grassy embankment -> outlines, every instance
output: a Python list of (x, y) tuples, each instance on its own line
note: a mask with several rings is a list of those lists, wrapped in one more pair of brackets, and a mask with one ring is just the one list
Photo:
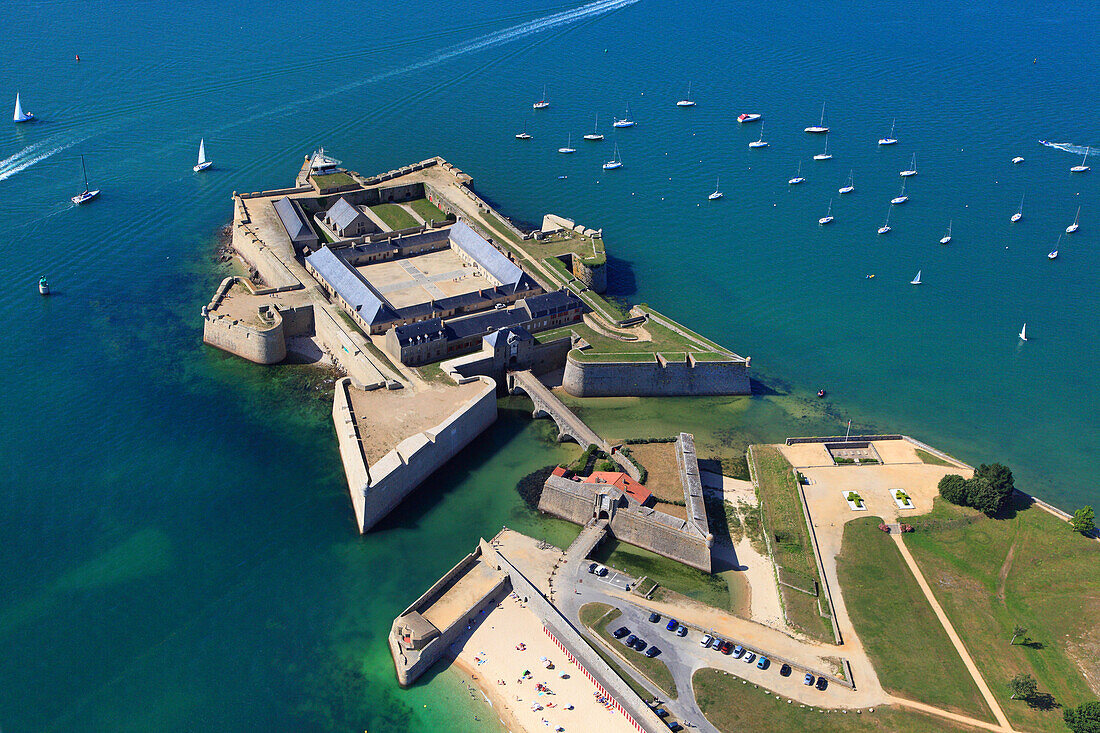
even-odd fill
[(917, 456), (926, 464), (950, 467), (954, 467), (956, 465), (922, 449), (916, 449)]
[[(770, 535), (773, 559), (786, 581), (809, 589), (815, 583), (822, 589), (822, 584), (804, 515), (801, 499), (791, 465), (776, 448), (762, 445), (752, 446), (764, 529)], [(780, 590), (788, 623), (814, 638), (831, 643), (835, 640), (830, 619), (820, 614), (829, 610), (825, 598), (811, 595), (780, 584)]]
[(725, 733), (745, 731), (772, 731), (776, 733), (800, 733), (807, 731), (826, 733), (925, 733), (929, 731), (975, 731), (979, 730), (930, 715), (897, 707), (876, 707), (873, 712), (857, 713), (806, 707), (800, 704), (790, 704), (765, 690), (724, 672), (709, 668), (697, 670), (693, 677), (693, 687), (698, 705), (712, 725)]
[(992, 722), (993, 717), (981, 694), (890, 536), (877, 529), (882, 519), (875, 517), (864, 517), (846, 523), (841, 553), (837, 556), (837, 570), (844, 600), (853, 624), (884, 688), (901, 696)]
[(312, 175), (311, 178), (321, 190), (330, 189), (339, 187), (356, 185), (356, 181), (349, 175), (343, 172), (336, 172), (336, 173), (317, 175)]
[(437, 207), (425, 198), (408, 201), (407, 203), (427, 224), (434, 220), (437, 224), (445, 220), (447, 217), (442, 210)]
[[(937, 499), (931, 513), (910, 520), (918, 530), (904, 539), (936, 596), (1013, 725), (1029, 731), (1065, 731), (1060, 707), (1071, 707), (1100, 697), (1095, 681), (1100, 679), (1100, 544), (1072, 532), (1066, 523), (1019, 496), (1001, 518), (991, 519), (971, 509), (960, 508)], [(1019, 672), (1031, 673), (1038, 681), (1038, 696), (1030, 701), (1012, 700), (1006, 681)], [(1025, 638), (1009, 644), (1016, 624), (1028, 629)], [(1082, 673), (1082, 666), (1094, 681), (1092, 690)]]
[[(580, 618), (583, 624), (598, 635), (619, 654), (623, 656), (671, 699), (676, 699), (677, 691), (672, 675), (665, 664), (657, 658), (650, 658), (634, 649), (627, 647), (612, 635), (612, 630), (619, 626), (612, 623), (622, 614), (619, 610), (602, 603), (588, 603), (580, 609)], [(642, 692), (643, 699), (652, 696), (647, 692)], [(631, 629), (633, 634), (643, 630)]]
[(369, 208), (388, 226), (394, 231), (418, 226), (418, 222), (403, 208), (399, 204), (393, 203), (382, 203)]

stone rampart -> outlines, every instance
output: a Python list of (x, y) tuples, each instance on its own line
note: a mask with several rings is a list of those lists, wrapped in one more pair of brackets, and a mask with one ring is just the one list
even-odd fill
[(583, 258), (573, 255), (571, 259), (572, 274), (587, 287), (597, 293), (605, 293), (607, 288), (607, 264), (606, 260), (597, 264), (591, 265), (585, 262)]
[(622, 396), (684, 396), (749, 394), (751, 390), (747, 363), (743, 361), (698, 361), (691, 357), (683, 362), (661, 363), (657, 360), (641, 362), (585, 362), (569, 353), (562, 382), (565, 390), (576, 397)]
[(282, 317), (276, 309), (269, 310), (272, 325), (262, 328), (252, 327), (228, 316), (218, 314), (216, 309), (227, 292), (238, 279), (234, 277), (227, 277), (220, 285), (210, 303), (203, 311), (203, 342), (255, 363), (268, 365), (282, 362), (286, 357), (286, 344)]
[(640, 511), (630, 512), (617, 511), (611, 518), (610, 525), (612, 533), (616, 539), (651, 551), (708, 573), (712, 572), (711, 551), (706, 539), (698, 536), (694, 533), (671, 527), (665, 519), (646, 516), (644, 509)]
[(584, 525), (593, 518), (594, 506), (594, 497), (592, 491), (580, 489), (582, 484), (566, 479), (561, 479), (557, 481), (545, 483), (538, 505), (539, 511), (577, 524)]
[(338, 316), (330, 310), (336, 306), (327, 307), (318, 304), (314, 308), (314, 328), (316, 336), (321, 345), (361, 388), (368, 389), (384, 385), (387, 377), (380, 372), (361, 350), (356, 342), (348, 332)]

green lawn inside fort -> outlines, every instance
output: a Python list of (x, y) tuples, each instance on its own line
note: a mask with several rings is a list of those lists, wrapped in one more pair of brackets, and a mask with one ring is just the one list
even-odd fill
[[(992, 723), (993, 717), (980, 692), (890, 536), (878, 529), (879, 517), (863, 517), (845, 524), (842, 551), (837, 557), (837, 571), (845, 604), (854, 627), (885, 689), (904, 697), (940, 707)], [(997, 680), (986, 680), (992, 686)]]
[[(646, 657), (643, 653), (628, 647), (612, 635), (613, 622), (621, 616), (621, 611), (603, 603), (591, 603), (583, 605), (579, 612), (582, 624), (591, 629), (642, 673), (671, 699), (677, 699), (677, 690), (671, 673), (663, 662), (656, 658)], [(650, 697), (649, 693), (644, 693), (643, 698)]]
[(383, 222), (393, 230), (400, 230), (418, 226), (418, 222), (401, 205), (394, 203), (384, 203), (369, 207)]
[[(816, 582), (820, 588), (821, 581), (807, 527), (801, 499), (791, 465), (775, 447), (764, 445), (753, 445), (752, 450), (765, 532), (769, 532), (774, 563), (782, 569), (791, 584), (809, 588)], [(819, 606), (818, 597), (781, 585), (780, 590), (788, 622), (811, 637), (830, 643), (835, 642), (830, 619), (821, 615), (821, 607), (828, 606), (824, 602)]]
[(337, 187), (354, 186), (358, 183), (348, 174), (344, 172), (335, 172), (330, 174), (312, 175), (311, 177), (315, 184), (322, 190), (335, 188)]
[(434, 220), (437, 224), (447, 219), (447, 215), (440, 209), (425, 198), (411, 200), (408, 204), (427, 224)]
[(620, 361), (641, 361), (652, 360), (657, 352), (683, 361), (689, 352), (695, 357), (710, 361), (726, 360), (730, 358), (728, 351), (714, 346), (706, 339), (684, 328), (692, 337), (687, 337), (651, 319), (643, 326), (651, 340), (622, 340), (605, 334), (582, 322), (540, 333), (536, 337), (540, 344), (575, 333), (591, 345), (591, 349), (573, 350), (572, 355), (576, 358), (587, 361), (602, 360), (614, 361), (614, 357), (621, 357)]
[[(933, 591), (1013, 725), (1028, 731), (1065, 731), (1061, 710), (1100, 698), (1100, 630), (1094, 622), (1100, 615), (1100, 543), (1070, 531), (1068, 524), (1017, 494), (1007, 511), (997, 518), (989, 518), (975, 510), (952, 505), (937, 498), (931, 513), (909, 520), (917, 530), (904, 538)], [(1035, 700), (1012, 700), (1006, 681), (1021, 671), (1033, 675), (1039, 684)], [(1014, 644), (1010, 643), (1016, 625), (1028, 629)], [(1083, 666), (1094, 681), (1092, 690), (1081, 671)]]
[(692, 680), (693, 689), (698, 705), (711, 724), (724, 733), (739, 733), (743, 731), (774, 731), (778, 733), (800, 733), (804, 731), (819, 731), (823, 733), (926, 733), (930, 731), (976, 731), (981, 730), (938, 717), (894, 706), (875, 707), (873, 712), (846, 712), (810, 707), (788, 700), (733, 675), (711, 668), (696, 670)]

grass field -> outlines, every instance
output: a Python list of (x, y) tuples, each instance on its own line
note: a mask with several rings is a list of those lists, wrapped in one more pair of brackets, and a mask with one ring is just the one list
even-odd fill
[(955, 467), (955, 464), (945, 460), (927, 451), (920, 449), (916, 449), (916, 453), (923, 463), (927, 464), (951, 467)]
[[(808, 581), (815, 581), (821, 586), (820, 578), (802, 507), (801, 499), (790, 464), (775, 447), (757, 445), (752, 447), (766, 532), (770, 533), (775, 562), (788, 572), (803, 576)], [(788, 622), (812, 637), (829, 643), (835, 640), (830, 620), (821, 616), (817, 598), (782, 586), (780, 587)]]
[(322, 189), (356, 185), (356, 181), (349, 175), (343, 172), (338, 172), (329, 174), (311, 176), (312, 180)]
[(992, 716), (977, 687), (891, 538), (878, 529), (879, 517), (865, 517), (846, 523), (841, 553), (837, 557), (837, 571), (844, 600), (853, 624), (872, 662), (884, 688), (899, 695), (992, 722)]
[(369, 207), (389, 227), (394, 230), (399, 230), (418, 226), (418, 222), (404, 209), (400, 205), (393, 203), (385, 203)]
[[(1070, 531), (1066, 523), (1018, 497), (1003, 518), (991, 519), (975, 511), (951, 505), (937, 499), (932, 513), (910, 520), (918, 529), (904, 538), (934, 592), (1011, 722), (1021, 729), (1040, 731), (1065, 731), (1059, 705), (1069, 707), (1100, 697), (1100, 690), (1090, 690), (1076, 659), (1087, 668), (1095, 686), (1100, 680), (1100, 545)], [(1032, 701), (1011, 700), (1006, 681), (1021, 671), (1035, 676), (1040, 697)], [(1009, 644), (1016, 624), (1027, 628), (1028, 643)]]
[(765, 690), (719, 670), (704, 667), (693, 675), (693, 689), (700, 708), (711, 724), (724, 733), (803, 733), (807, 731), (826, 733), (926, 733), (932, 731), (974, 731), (981, 730), (899, 707), (876, 707), (873, 712), (857, 713), (806, 707), (798, 703), (788, 703)]
[[(591, 603), (581, 607), (580, 614), (581, 622), (594, 631), (613, 648), (627, 659), (671, 699), (677, 698), (677, 690), (671, 674), (666, 665), (657, 658), (650, 658), (634, 649), (627, 647), (613, 636), (612, 631), (619, 626), (614, 623), (621, 615), (618, 609), (613, 609), (605, 604)], [(650, 697), (647, 693), (644, 697)]]
[(415, 199), (407, 203), (427, 224), (433, 220), (438, 224), (447, 218), (443, 211), (437, 207), (426, 199)]

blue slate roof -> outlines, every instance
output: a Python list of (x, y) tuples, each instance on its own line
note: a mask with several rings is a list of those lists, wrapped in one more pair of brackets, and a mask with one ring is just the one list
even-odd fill
[(356, 219), (364, 214), (351, 204), (342, 196), (328, 211), (326, 215), (330, 224), (340, 232), (352, 224)]
[(533, 284), (520, 267), (515, 264), (464, 222), (460, 221), (450, 228), (450, 239), (453, 245), (464, 252), (475, 261), (504, 288), (511, 292), (529, 287)]
[(583, 308), (583, 303), (573, 292), (566, 290), (559, 290), (537, 295), (525, 297), (521, 302), (522, 306), (527, 310), (532, 319), (541, 317), (561, 314), (573, 309)]
[(368, 324), (372, 325), (385, 320), (392, 320), (395, 316), (383, 298), (373, 290), (357, 271), (326, 245), (317, 251), (306, 257), (307, 261), (324, 281)]
[(303, 214), (290, 198), (285, 197), (275, 201), (273, 205), (280, 219), (292, 242), (297, 245), (308, 243), (318, 243), (318, 237), (309, 226)]

